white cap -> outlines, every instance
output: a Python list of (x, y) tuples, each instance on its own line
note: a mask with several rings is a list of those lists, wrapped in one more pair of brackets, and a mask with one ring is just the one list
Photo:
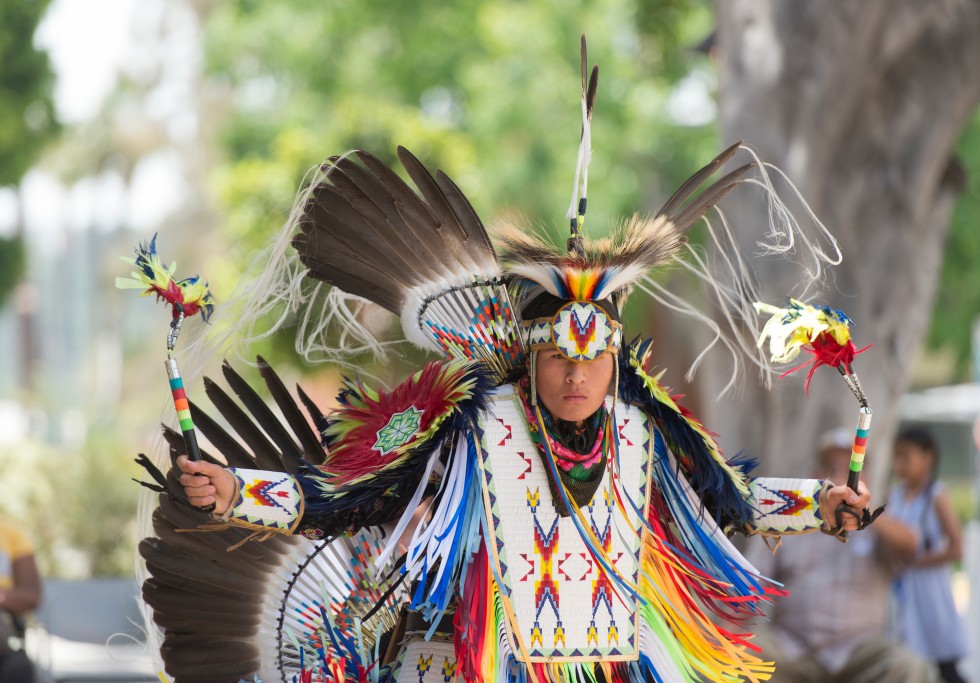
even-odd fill
[(854, 434), (852, 429), (844, 427), (839, 427), (823, 433), (818, 440), (818, 453), (831, 448), (849, 450), (851, 449)]

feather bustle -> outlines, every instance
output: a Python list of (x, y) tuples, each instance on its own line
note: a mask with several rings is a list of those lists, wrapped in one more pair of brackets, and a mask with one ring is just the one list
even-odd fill
[[(349, 182), (348, 186), (322, 186), (315, 191), (318, 205), (326, 215), (325, 221), (332, 223), (330, 240), (324, 245), (328, 251), (335, 242), (345, 243), (351, 254), (356, 254), (361, 259), (376, 261), (383, 272), (390, 272), (390, 277), (405, 286), (414, 286), (429, 279), (436, 274), (431, 265), (432, 253), (421, 257), (409, 248), (403, 236), (403, 222), (394, 211), (387, 213), (378, 205), (392, 202), (389, 195), (384, 195), (384, 189), (375, 185), (363, 190), (355, 183)], [(340, 170), (331, 175), (331, 181), (349, 180), (348, 175)], [(347, 159), (344, 166), (364, 170)], [(369, 197), (368, 191), (375, 194)]]
[(190, 402), (192, 416), (196, 426), (226, 460), (226, 464), (231, 467), (247, 468), (252, 469), (256, 468), (256, 461), (252, 455), (205, 411), (198, 407), (195, 403)]
[(440, 241), (433, 242), (432, 238), (437, 232), (440, 221), (430, 206), (421, 199), (394, 171), (375, 157), (362, 151), (358, 151), (358, 156), (372, 172), (377, 180), (390, 192), (392, 203), (401, 221), (392, 221), (399, 233), (404, 233), (404, 242), (418, 260), (426, 264), (434, 262), (444, 272), (452, 272), (457, 269), (458, 265), (453, 253)]
[[(187, 455), (187, 450), (186, 443), (182, 434), (176, 431), (168, 425), (162, 424), (161, 427), (163, 436), (169, 447), (169, 453), (173, 464), (180, 455)], [(214, 464), (224, 465), (205, 450), (201, 449), (202, 460)], [(192, 416), (196, 424), (197, 416), (194, 412), (192, 403), (191, 402)]]
[(460, 217), (456, 215), (444, 193), (424, 165), (404, 147), (397, 147), (399, 159), (438, 219), (437, 232), (465, 272), (477, 272), (481, 267), (470, 257), (470, 249), (480, 246), (467, 244), (468, 231), (463, 227)]
[[(495, 262), (495, 250), (481, 220), (474, 209), (456, 183), (440, 169), (436, 174), (436, 183), (442, 191), (454, 214), (460, 217), (460, 223), (466, 234), (466, 241), (472, 255), (477, 256), (492, 257), (493, 261), (489, 264), (490, 268)], [(481, 267), (486, 268), (488, 264), (482, 264)]]
[[(358, 297), (364, 298), (400, 315), (406, 338), (423, 348), (448, 351), (427, 323), (447, 326), (449, 335), (466, 332), (482, 313), (484, 283), (501, 277), (492, 242), (474, 209), (455, 183), (441, 171), (434, 176), (407, 150), (399, 146), (397, 155), (418, 190), (413, 189), (384, 163), (366, 152), (356, 150), (356, 156), (333, 158), (323, 168), (323, 179), (311, 188), (293, 243), (310, 276)], [(443, 310), (444, 319), (428, 321), (419, 313), (432, 298), (461, 289), (463, 305), (459, 311)]]

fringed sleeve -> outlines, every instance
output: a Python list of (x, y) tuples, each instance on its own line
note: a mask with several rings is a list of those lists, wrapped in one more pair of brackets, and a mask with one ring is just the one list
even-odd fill
[(652, 340), (635, 341), (621, 351), (619, 361), (619, 395), (626, 402), (640, 408), (651, 417), (701, 503), (719, 527), (728, 532), (750, 530), (753, 517), (748, 473), (755, 464), (752, 460), (729, 459), (724, 456), (713, 435), (670, 392), (660, 381), (660, 375), (649, 374), (648, 367)]

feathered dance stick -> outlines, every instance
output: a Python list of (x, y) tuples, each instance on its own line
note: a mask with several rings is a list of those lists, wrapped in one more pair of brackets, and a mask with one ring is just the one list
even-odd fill
[(181, 280), (175, 278), (176, 262), (166, 267), (156, 252), (156, 233), (148, 245), (140, 243), (136, 250), (136, 258), (122, 258), (126, 261), (137, 268), (128, 278), (116, 277), (116, 287), (120, 289), (142, 289), (144, 297), (155, 294), (158, 301), (163, 300), (172, 307), (172, 318), (167, 339), (167, 358), (165, 362), (174, 403), (189, 458), (196, 461), (201, 459), (201, 453), (199, 448), (187, 398), (176, 360), (173, 355), (175, 345), (185, 318), (200, 313), (205, 322), (209, 321), (213, 308), (213, 298), (209, 290), (207, 281), (195, 276)]
[[(785, 364), (793, 362), (803, 349), (814, 356), (810, 360), (785, 372), (781, 377), (811, 365), (804, 385), (808, 393), (810, 381), (817, 368), (827, 366), (837, 369), (859, 403), (858, 423), (852, 447), (847, 486), (857, 493), (864, 462), (870, 430), (872, 410), (853, 364), (855, 356), (867, 350), (870, 345), (858, 350), (851, 339), (850, 326), (852, 321), (841, 311), (825, 306), (816, 306), (790, 299), (788, 307), (782, 308), (759, 302), (753, 304), (758, 312), (772, 314), (763, 329), (758, 342), (760, 347), (769, 339), (770, 357), (773, 364)], [(859, 528), (863, 528), (874, 520), (884, 508), (880, 508), (872, 513), (865, 509), (859, 521)], [(853, 514), (850, 510), (838, 508), (837, 523), (841, 527), (840, 516), (842, 512)]]

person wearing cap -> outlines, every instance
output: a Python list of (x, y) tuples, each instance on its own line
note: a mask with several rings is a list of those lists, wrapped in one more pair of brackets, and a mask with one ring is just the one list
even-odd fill
[[(830, 539), (821, 535), (787, 539), (776, 553), (758, 542), (751, 547), (747, 556), (762, 573), (782, 584), (790, 594), (771, 605), (768, 624), (759, 628), (757, 642), (763, 646), (763, 655), (774, 660), (777, 668), (771, 683), (880, 683), (922, 683), (936, 680), (930, 665), (903, 646), (890, 632), (891, 614), (890, 594), (892, 583), (915, 553), (917, 538), (914, 530), (885, 511), (867, 531), (853, 537), (841, 548)], [(846, 478), (850, 459), (853, 430), (842, 428), (826, 432), (819, 440), (813, 476), (838, 481)]]

